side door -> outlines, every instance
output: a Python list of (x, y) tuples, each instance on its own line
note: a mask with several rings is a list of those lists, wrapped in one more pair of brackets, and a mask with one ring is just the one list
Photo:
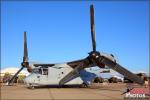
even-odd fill
[(44, 84), (42, 85), (46, 84), (44, 85), (48, 84), (48, 68), (41, 68), (41, 73), (40, 78), (39, 82), (40, 80), (40, 84)]
[(53, 67), (49, 67), (48, 72), (48, 83), (51, 85), (58, 85), (59, 83), (59, 78), (58, 80), (59, 76), (59, 72), (58, 68)]

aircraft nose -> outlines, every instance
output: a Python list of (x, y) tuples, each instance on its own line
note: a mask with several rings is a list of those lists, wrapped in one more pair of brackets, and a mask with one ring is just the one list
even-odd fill
[(26, 83), (29, 83), (29, 81), (27, 77), (24, 79), (25, 84)]

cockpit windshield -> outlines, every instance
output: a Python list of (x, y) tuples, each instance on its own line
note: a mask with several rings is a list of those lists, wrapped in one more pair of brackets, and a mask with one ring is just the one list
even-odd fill
[(32, 70), (32, 73), (41, 74), (42, 74), (42, 73), (41, 69), (37, 68), (36, 68)]
[(32, 73), (40, 74), (44, 75), (48, 75), (48, 69), (46, 68), (37, 68), (33, 69)]

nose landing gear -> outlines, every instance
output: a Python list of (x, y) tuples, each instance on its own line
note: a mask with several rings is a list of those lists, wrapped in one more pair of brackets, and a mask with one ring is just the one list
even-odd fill
[(31, 84), (28, 84), (28, 88), (31, 89), (35, 89), (35, 86)]

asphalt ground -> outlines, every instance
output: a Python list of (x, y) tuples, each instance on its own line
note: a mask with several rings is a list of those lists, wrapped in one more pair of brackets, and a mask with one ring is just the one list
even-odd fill
[[(75, 100), (95, 100), (120, 100), (124, 99), (125, 95), (126, 94), (121, 95), (126, 89), (127, 85), (126, 84), (114, 83), (108, 84), (93, 84), (87, 88), (72, 87), (68, 87), (62, 88), (54, 86), (44, 87), (38, 87), (34, 89), (30, 89), (26, 87), (28, 86), (17, 84), (13, 86), (9, 86), (1, 85), (1, 100), (12, 99), (24, 100), (28, 99), (29, 100), (34, 99), (38, 100), (36, 99), (45, 100), (43, 99), (54, 100), (62, 99), (64, 100), (68, 99)], [(137, 86), (135, 87), (139, 87), (141, 86)], [(140, 87), (143, 88), (145, 87)], [(147, 89), (149, 88), (144, 88)], [(133, 100), (135, 99), (130, 99)], [(146, 100), (148, 100), (147, 98)]]

